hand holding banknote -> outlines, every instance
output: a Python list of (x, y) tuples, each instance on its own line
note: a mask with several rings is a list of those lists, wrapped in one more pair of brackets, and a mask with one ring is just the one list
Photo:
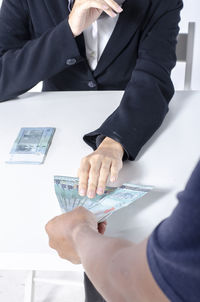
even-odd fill
[(86, 197), (81, 197), (78, 193), (79, 182), (77, 178), (66, 176), (55, 176), (54, 179), (55, 192), (61, 209), (65, 214), (58, 216), (49, 222), (46, 226), (46, 230), (49, 236), (49, 244), (52, 248), (56, 249), (60, 257), (68, 260), (75, 264), (80, 263), (80, 259), (76, 245), (76, 236), (83, 229), (88, 233), (94, 232), (104, 234), (106, 227), (106, 220), (111, 214), (120, 209), (131, 204), (131, 203), (147, 194), (152, 188), (151, 186), (145, 186), (129, 184), (124, 184), (118, 188), (107, 187), (104, 194), (100, 196), (96, 196), (93, 200)]
[(79, 230), (84, 228), (98, 232), (98, 226), (96, 218), (94, 214), (87, 210), (83, 207), (78, 207), (68, 213), (63, 214), (54, 218), (46, 224), (46, 231), (49, 237), (49, 244), (51, 248), (56, 249), (60, 257), (68, 260), (75, 264), (80, 264), (81, 262), (74, 241), (76, 234)]
[[(86, 196), (80, 196), (78, 193), (79, 182), (78, 178), (71, 177), (67, 176), (54, 176), (54, 182), (55, 192), (62, 212), (69, 212), (76, 208), (81, 206), (92, 212), (95, 215), (98, 222), (102, 222), (106, 220), (111, 214), (120, 209), (129, 205), (138, 199), (141, 198), (149, 192), (153, 188), (150, 186), (146, 186), (130, 184), (124, 184), (119, 187), (107, 187), (103, 195), (97, 195), (95, 198), (91, 199)], [(100, 233), (104, 233), (106, 224), (102, 225), (99, 225), (100, 229), (99, 230)]]
[(104, 193), (105, 187), (110, 174), (110, 181), (114, 182), (117, 180), (119, 172), (122, 167), (122, 159), (124, 152), (123, 148), (121, 144), (110, 138), (106, 137), (97, 149), (97, 150), (82, 159), (80, 167), (78, 172), (79, 182), (79, 193), (82, 197), (86, 195), (90, 198), (94, 198), (96, 194), (101, 195)]

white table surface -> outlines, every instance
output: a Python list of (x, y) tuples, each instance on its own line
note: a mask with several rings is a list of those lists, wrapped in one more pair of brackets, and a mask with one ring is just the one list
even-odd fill
[[(66, 175), (75, 176), (80, 163), (80, 159), (91, 152), (91, 148), (83, 142), (82, 137), (85, 133), (95, 130), (118, 105), (124, 92), (64, 92), (30, 93), (24, 95), (16, 100), (0, 103), (0, 240), (0, 269), (9, 269), (80, 270), (81, 266), (72, 265), (67, 261), (60, 259), (54, 251), (49, 248), (48, 241), (44, 228), (47, 221), (61, 212), (54, 192), (53, 175)], [(143, 149), (135, 162), (126, 162), (120, 174), (118, 185), (127, 182), (141, 184), (154, 185), (156, 188), (155, 192), (114, 214), (109, 218), (107, 235), (118, 236), (137, 242), (148, 236), (153, 229), (161, 220), (169, 215), (177, 203), (175, 195), (178, 191), (182, 190), (190, 174), (199, 158), (200, 148), (199, 130), (200, 126), (200, 92), (180, 92), (176, 93), (170, 105), (170, 111), (160, 129), (146, 145)], [(56, 133), (44, 164), (39, 166), (27, 165), (10, 165), (5, 163), (12, 145), (21, 127), (48, 127), (56, 127)]]

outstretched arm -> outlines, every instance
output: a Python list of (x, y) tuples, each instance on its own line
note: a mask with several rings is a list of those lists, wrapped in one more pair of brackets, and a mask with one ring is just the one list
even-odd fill
[(100, 235), (95, 231), (86, 227), (79, 229), (74, 237), (77, 250), (84, 268), (88, 276), (96, 288), (108, 302), (126, 302), (130, 301), (145, 302), (153, 301), (154, 302), (165, 302), (169, 301), (157, 285), (149, 269), (146, 256), (146, 252), (147, 240), (137, 245), (131, 242), (117, 238), (111, 238)]
[(106, 120), (98, 129), (84, 136), (84, 140), (95, 150), (97, 146), (96, 139), (99, 135), (103, 135), (119, 142), (127, 152), (129, 160), (134, 160), (142, 147), (147, 142), (162, 123), (168, 110), (168, 105), (174, 93), (174, 88), (170, 77), (172, 68), (176, 65), (176, 49), (177, 37), (179, 30), (178, 24), (180, 20), (180, 11), (182, 7), (182, 0), (168, 1), (152, 1), (151, 9), (148, 15), (148, 21), (141, 32), (141, 36), (138, 48), (138, 58), (130, 80), (127, 85), (123, 97), (119, 106)]
[(124, 302), (131, 301), (144, 302), (148, 301), (161, 302), (169, 301), (158, 287), (152, 276), (148, 267), (146, 256), (146, 241), (138, 245), (134, 244), (130, 241), (114, 238), (105, 237), (98, 233), (96, 220), (94, 214), (81, 207), (70, 212), (55, 218), (47, 224), (46, 228), (50, 239), (49, 243), (51, 247), (56, 249), (61, 257), (69, 260), (74, 263), (82, 263), (85, 270), (88, 276), (102, 296), (109, 302)]
[[(174, 88), (170, 78), (171, 71), (176, 62), (176, 47), (177, 37), (179, 29), (178, 25), (180, 18), (180, 11), (182, 7), (182, 0), (177, 0), (173, 1), (153, 1), (147, 17), (148, 21), (141, 32), (141, 38), (138, 47), (138, 58), (130, 80), (127, 86), (119, 107), (114, 111), (98, 129), (84, 136), (84, 140), (96, 151), (85, 157), (81, 163), (79, 172), (80, 182), (80, 190), (87, 191), (89, 197), (92, 190), (94, 195), (104, 189), (109, 173), (112, 177), (112, 161), (115, 161), (115, 154), (114, 150), (121, 146), (124, 155), (124, 159), (134, 160), (140, 150), (144, 145), (161, 125), (168, 111), (168, 105), (174, 93)], [(122, 165), (121, 158), (118, 157), (117, 166), (114, 170), (116, 178)], [(98, 147), (98, 137), (106, 137), (106, 141)], [(102, 154), (100, 158), (97, 157), (98, 154)], [(107, 145), (106, 147), (107, 153), (103, 145)]]

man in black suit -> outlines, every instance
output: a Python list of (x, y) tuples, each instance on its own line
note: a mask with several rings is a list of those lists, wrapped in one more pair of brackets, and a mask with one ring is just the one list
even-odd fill
[[(80, 195), (87, 195), (91, 198), (97, 194), (103, 194), (108, 177), (114, 182), (125, 159), (134, 160), (141, 148), (161, 124), (168, 110), (168, 104), (175, 92), (170, 77), (171, 70), (175, 66), (176, 58), (175, 51), (182, 0), (79, 0), (73, 1), (55, 0), (4, 0), (2, 6), (0, 14), (0, 100), (4, 101), (22, 94), (34, 86), (39, 82), (43, 80), (43, 91), (78, 90), (126, 90), (119, 106), (97, 130), (85, 135), (84, 139), (95, 151), (82, 160), (78, 174), (80, 179), (79, 188)], [(103, 15), (114, 19), (118, 13), (119, 18), (100, 58), (97, 65), (94, 69), (89, 66), (83, 32)]]

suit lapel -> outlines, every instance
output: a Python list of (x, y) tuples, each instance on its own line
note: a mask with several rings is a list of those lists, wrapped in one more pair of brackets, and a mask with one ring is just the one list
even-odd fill
[(145, 15), (150, 4), (150, 0), (126, 0), (123, 6), (123, 12), (119, 16), (119, 18), (114, 30), (108, 42), (98, 63), (97, 67), (94, 71), (94, 76), (97, 76), (105, 70), (119, 54), (127, 44), (136, 31), (138, 27), (142, 21)]

